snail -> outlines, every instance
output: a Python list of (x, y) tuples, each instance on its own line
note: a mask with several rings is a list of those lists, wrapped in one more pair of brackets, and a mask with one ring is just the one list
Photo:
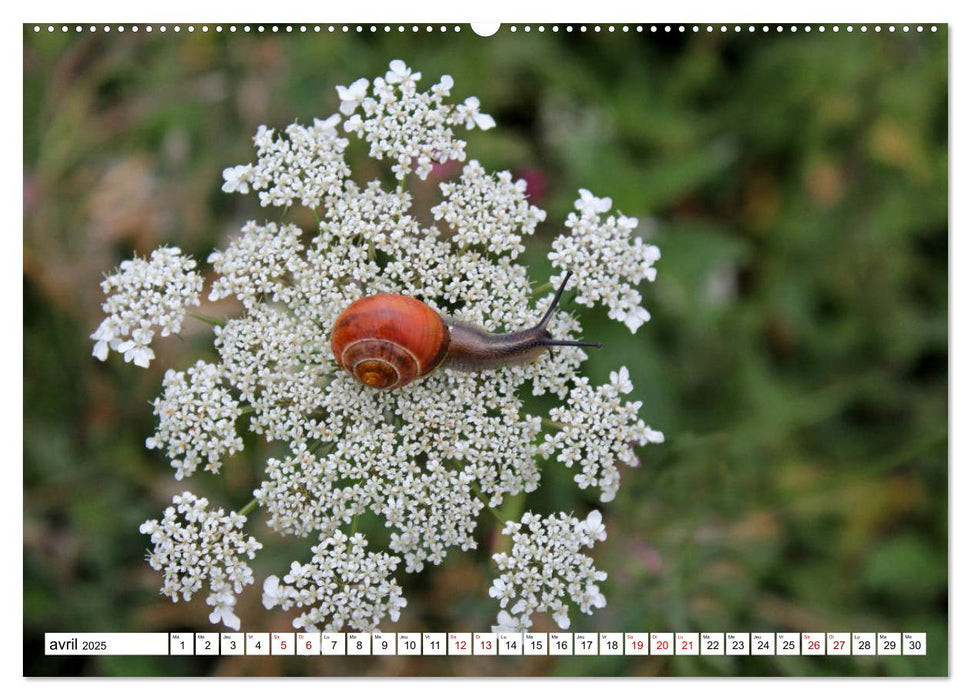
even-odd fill
[(502, 334), (491, 333), (473, 324), (441, 315), (424, 303), (412, 297), (385, 293), (364, 297), (350, 304), (335, 321), (331, 337), (332, 350), (339, 366), (368, 387), (387, 390), (398, 388), (443, 367), (471, 371), (533, 362), (548, 349), (558, 346), (602, 347), (600, 343), (553, 339), (546, 328), (572, 273), (567, 272), (550, 306), (539, 323), (528, 329)]

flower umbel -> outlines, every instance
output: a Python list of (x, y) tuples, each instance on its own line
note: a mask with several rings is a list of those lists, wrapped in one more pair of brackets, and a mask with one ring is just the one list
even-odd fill
[[(256, 161), (224, 170), (224, 192), (256, 193), (272, 221), (248, 221), (238, 236), (208, 258), (213, 276), (209, 299), (238, 299), (240, 313), (214, 323), (214, 359), (164, 374), (162, 394), (154, 403), (158, 426), (146, 445), (165, 451), (179, 480), (222, 469), (222, 458), (243, 450), (243, 432), (257, 433), (275, 450), (245, 512), (259, 505), (268, 527), (283, 535), (316, 538), (308, 559), (263, 580), (263, 605), (295, 612), (294, 626), (309, 630), (372, 629), (395, 620), (406, 603), (396, 577), (442, 563), (451, 549), (473, 550), (482, 519), (517, 506), (508, 497), (537, 490), (545, 469), (572, 468), (579, 486), (598, 488), (603, 502), (613, 499), (620, 482), (619, 465), (636, 466), (635, 447), (664, 440), (638, 417), (640, 402), (623, 400), (633, 387), (625, 367), (613, 372), (609, 383), (596, 387), (580, 372), (587, 353), (582, 347), (558, 347), (531, 363), (466, 373), (446, 367), (392, 391), (373, 391), (340, 369), (329, 348), (330, 329), (343, 310), (362, 297), (384, 292), (413, 296), (442, 314), (496, 333), (531, 328), (550, 307), (559, 275), (534, 285), (519, 255), (547, 214), (527, 199), (525, 182), (470, 160), (455, 179), (440, 182), (441, 200), (421, 210), (407, 189), (412, 175), (424, 180), (436, 164), (466, 160), (463, 130), (495, 127), (475, 96), (450, 101), (455, 82), (447, 75), (424, 90), (421, 74), (397, 59), (383, 75), (338, 86), (339, 112), (310, 126), (290, 125), (281, 135), (264, 125), (255, 133)], [(598, 585), (606, 578), (586, 551), (607, 536), (598, 510), (581, 520), (565, 515), (524, 514), (519, 522), (500, 518), (513, 549), (493, 556), (500, 572), (488, 593), (499, 601), (498, 629), (528, 629), (534, 614), (548, 613), (566, 629), (572, 607), (587, 615), (607, 603)], [(246, 563), (261, 545), (239, 533), (245, 517), (209, 510), (207, 501), (186, 492), (157, 520), (141, 526), (155, 545), (149, 563), (166, 574), (162, 592), (177, 601), (207, 586), (212, 622), (239, 628), (235, 598), (254, 577)], [(633, 332), (648, 318), (637, 284), (654, 278), (658, 249), (632, 236), (638, 220), (613, 212), (611, 201), (583, 190), (550, 254), (555, 267), (576, 273), (570, 283), (582, 305), (602, 304)], [(144, 367), (151, 358), (154, 331), (177, 332), (187, 306), (198, 303), (203, 280), (179, 249), (162, 248), (148, 260), (131, 260), (105, 282), (107, 318), (93, 337), (100, 359), (112, 348)], [(368, 182), (355, 181), (345, 155), (354, 138), (365, 141), (380, 172)], [(558, 341), (579, 340), (583, 327), (567, 308), (557, 307), (545, 328)], [(296, 206), (311, 208), (318, 225), (308, 232), (284, 218)], [(526, 410), (528, 395), (544, 395), (552, 408)], [(380, 538), (357, 531), (362, 523), (385, 531)]]
[(149, 260), (136, 257), (121, 264), (118, 270), (103, 281), (101, 286), (104, 293), (110, 295), (101, 308), (107, 316), (91, 336), (95, 343), (93, 355), (102, 361), (106, 360), (110, 349), (122, 353), (126, 361), (146, 368), (155, 356), (150, 346), (157, 327), (162, 337), (179, 332), (188, 306), (198, 306), (203, 283), (202, 277), (195, 271), (196, 263), (190, 257), (182, 255), (178, 247), (162, 247), (153, 251)]
[(594, 608), (602, 608), (607, 604), (597, 582), (607, 579), (607, 574), (595, 568), (593, 560), (581, 551), (607, 538), (599, 511), (592, 511), (583, 522), (564, 514), (543, 518), (528, 511), (519, 522), (507, 522), (502, 534), (513, 536), (511, 553), (498, 553), (492, 556), (502, 573), (494, 582), (488, 594), (498, 600), (501, 608), (494, 631), (525, 631), (531, 627), (533, 613), (549, 611), (561, 629), (569, 629), (568, 601), (573, 601), (584, 614), (592, 614)]
[(232, 511), (227, 517), (222, 509), (210, 510), (208, 500), (187, 492), (173, 497), (173, 506), (166, 508), (162, 521), (152, 520), (141, 524), (140, 532), (150, 536), (154, 548), (147, 559), (155, 571), (164, 571), (164, 583), (160, 592), (176, 602), (181, 598), (188, 602), (204, 585), (211, 591), (205, 602), (214, 608), (209, 620), (215, 624), (221, 620), (226, 626), (239, 630), (240, 621), (234, 612), (237, 594), (254, 581), (252, 570), (244, 560), (253, 558), (262, 545), (252, 537), (247, 538), (240, 532), (247, 518)]

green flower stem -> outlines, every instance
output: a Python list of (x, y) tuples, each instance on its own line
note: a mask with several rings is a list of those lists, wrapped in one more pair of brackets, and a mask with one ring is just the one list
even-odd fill
[(542, 421), (543, 425), (559, 430), (563, 430), (567, 428), (565, 424), (557, 422), (543, 416)]
[(553, 283), (548, 281), (548, 282), (542, 284), (532, 290), (532, 296), (538, 296), (544, 293), (553, 289)]
[(211, 325), (214, 326), (221, 326), (225, 324), (225, 321), (221, 321), (212, 317), (193, 311), (188, 311), (187, 315), (191, 317)]
[(258, 502), (256, 498), (254, 498), (241, 509), (238, 512), (239, 515), (246, 516), (251, 512), (258, 506)]

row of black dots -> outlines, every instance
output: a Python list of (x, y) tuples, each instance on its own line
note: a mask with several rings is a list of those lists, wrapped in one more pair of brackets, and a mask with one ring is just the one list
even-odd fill
[[(684, 33), (718, 32), (753, 33), (784, 33), (787, 26), (790, 33), (816, 31), (822, 33), (844, 31), (848, 33), (872, 31), (878, 33), (884, 30), (893, 33), (897, 31), (897, 25), (858, 25), (649, 25), (621, 26), (609, 25), (566, 25), (561, 29), (569, 34), (575, 31), (582, 33), (619, 32)], [(460, 26), (438, 25), (298, 25), (243, 26), (201, 25), (197, 30), (203, 33), (228, 31), (233, 34), (240, 30), (244, 33), (314, 32), (343, 33), (379, 33), (434, 32), (446, 33), (450, 30), (456, 33), (463, 31)], [(46, 25), (47, 33), (75, 31), (75, 33), (103, 31), (123, 33), (127, 31), (152, 33), (156, 29), (151, 25), (89, 25), (85, 27), (81, 25)], [(510, 25), (507, 30), (514, 33), (521, 30), (527, 34), (534, 30), (540, 33), (547, 31), (546, 25)], [(161, 33), (169, 31), (180, 34), (183, 25), (159, 25), (156, 30)], [(185, 32), (194, 33), (197, 29), (196, 25), (185, 25)], [(911, 25), (902, 25), (899, 30), (906, 33), (911, 32)], [(42, 25), (34, 25), (33, 30), (36, 34), (45, 30)], [(552, 25), (548, 29), (555, 33), (561, 31), (560, 25)], [(924, 25), (916, 25), (912, 28), (917, 32), (924, 32)], [(938, 32), (938, 27), (931, 24), (930, 32)]]

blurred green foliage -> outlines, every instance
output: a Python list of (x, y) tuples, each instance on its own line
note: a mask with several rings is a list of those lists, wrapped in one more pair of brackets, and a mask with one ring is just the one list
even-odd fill
[[(282, 32), (37, 34), (24, 29), (24, 653), (26, 674), (161, 675), (203, 674), (936, 675), (947, 674), (947, 259), (947, 33), (645, 34), (503, 31), (489, 39), (452, 31), (411, 32)], [(550, 213), (526, 255), (538, 280), (548, 273), (548, 244), (582, 186), (613, 200), (662, 249), (658, 281), (642, 290), (654, 319), (635, 336), (597, 310), (580, 309), (586, 336), (604, 341), (606, 350), (592, 354), (587, 372), (599, 383), (620, 364), (628, 365), (645, 420), (668, 436), (665, 445), (644, 450), (640, 470), (625, 470), (619, 497), (604, 508), (609, 537), (596, 554), (606, 572), (607, 609), (575, 621), (579, 631), (927, 631), (927, 657), (605, 657), (490, 659), (381, 658), (315, 662), (275, 657), (173, 658), (44, 657), (43, 632), (205, 630), (203, 602), (174, 605), (156, 594), (161, 580), (142, 560), (147, 543), (137, 524), (158, 514), (178, 487), (165, 460), (143, 448), (153, 426), (150, 406), (166, 366), (182, 367), (212, 351), (207, 329), (188, 324), (183, 338), (163, 342), (151, 370), (91, 358), (89, 334), (98, 325), (101, 275), (135, 252), (173, 243), (202, 259), (250, 218), (272, 217), (251, 198), (222, 194), (222, 167), (252, 160), (251, 136), (262, 122), (277, 128), (336, 111), (335, 85), (380, 74), (399, 56), (428, 79), (451, 73), (459, 100), (475, 93), (500, 128), (469, 135), (469, 156), (528, 179), (533, 199)], [(409, 604), (398, 630), (485, 630), (495, 615), (484, 548), (403, 581)], [(268, 447), (254, 442), (218, 476), (197, 475), (192, 488), (224, 506), (240, 508), (257, 482)], [(564, 469), (549, 469), (532, 508), (585, 512), (595, 505)], [(256, 529), (268, 547), (257, 563), (258, 577), (287, 566), (305, 547)], [(255, 586), (238, 608), (249, 630), (287, 630), (287, 620), (262, 611)]]

